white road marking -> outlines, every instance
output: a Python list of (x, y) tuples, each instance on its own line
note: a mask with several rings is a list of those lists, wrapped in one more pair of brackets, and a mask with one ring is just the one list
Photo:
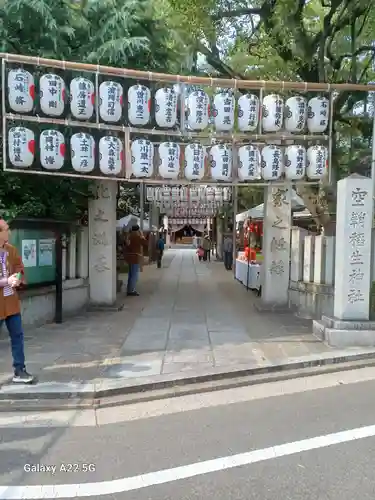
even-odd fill
[(266, 448), (191, 464), (136, 476), (108, 481), (91, 483), (44, 485), (0, 486), (0, 499), (9, 500), (31, 500), (53, 498), (67, 498), (97, 496), (122, 493), (194, 477), (210, 473), (217, 472), (308, 451), (318, 449), (375, 436), (375, 425), (363, 427), (302, 440)]
[(121, 422), (126, 422), (151, 418), (214, 407), (294, 394), (333, 387), (339, 384), (350, 384), (370, 381), (375, 379), (375, 367), (368, 367), (361, 369), (307, 377), (291, 380), (281, 381), (251, 386), (247, 386), (214, 392), (195, 394), (173, 398), (127, 404), (119, 407), (82, 410), (70, 410), (33, 413), (0, 413), (0, 429), (22, 428), (57, 427), (91, 427), (109, 425)]

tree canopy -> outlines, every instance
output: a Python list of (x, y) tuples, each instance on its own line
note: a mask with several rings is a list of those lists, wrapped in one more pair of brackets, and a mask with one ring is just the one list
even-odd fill
[[(269, 79), (317, 82), (339, 82), (366, 83), (375, 81), (375, 5), (367, 0), (89, 0), (0, 0), (0, 33), (1, 51), (61, 59), (91, 62), (147, 70), (157, 70), (175, 73), (189, 73), (245, 79)], [(88, 187), (86, 182), (29, 176), (5, 175), (0, 171), (0, 208), (38, 216), (50, 216), (67, 215), (67, 208), (72, 217), (80, 214), (87, 201)], [(371, 164), (370, 153), (374, 96), (361, 92), (343, 92), (335, 96), (334, 115), (333, 150), (334, 181), (349, 172), (355, 171), (367, 175)], [(301, 193), (307, 206), (321, 224), (325, 224), (335, 198), (335, 190), (324, 185), (319, 191), (305, 188)], [(242, 206), (259, 200), (259, 190), (244, 187), (241, 200)], [(136, 197), (136, 191), (124, 189), (121, 196)], [(129, 207), (124, 200), (121, 206)], [(71, 200), (70, 206), (65, 202)]]
[[(171, 31), (166, 25), (152, 0), (89, 0), (85, 2), (75, 2), (68, 0), (0, 0), (0, 51), (28, 55), (35, 55), (48, 58), (90, 62), (122, 67), (149, 70), (172, 71), (180, 69), (180, 63), (177, 57), (176, 42)], [(88, 182), (31, 175), (4, 174), (0, 169), (0, 210), (7, 216), (23, 215), (45, 217), (79, 218), (86, 209), (89, 192)]]
[[(374, 64), (375, 60), (375, 4), (366, 0), (168, 0), (174, 15), (168, 20), (172, 26), (184, 26), (184, 39), (193, 52), (203, 54), (209, 66), (204, 70), (214, 75), (241, 79), (282, 80), (305, 81), (309, 82), (368, 83), (375, 80)], [(370, 154), (372, 119), (374, 111), (373, 96), (362, 92), (343, 92), (335, 96), (334, 113), (333, 155), (334, 181), (349, 172), (368, 174), (371, 165)], [(331, 202), (335, 199), (335, 190), (327, 187), (319, 190), (304, 189), (301, 193), (307, 206), (320, 223), (325, 224), (328, 219), (326, 215), (332, 210)]]

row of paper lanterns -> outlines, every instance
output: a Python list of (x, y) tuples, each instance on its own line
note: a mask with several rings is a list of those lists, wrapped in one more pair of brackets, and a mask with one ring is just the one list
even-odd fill
[[(306, 176), (310, 179), (320, 179), (326, 174), (328, 163), (328, 149), (321, 145), (313, 145), (307, 149), (300, 145), (292, 145), (285, 148), (274, 145), (268, 145), (261, 148), (253, 145), (245, 145), (238, 148), (238, 177), (240, 181), (273, 180), (279, 180), (284, 174), (287, 179), (294, 180), (302, 179)], [(228, 181), (232, 179), (233, 165), (232, 145), (220, 144), (207, 148), (199, 143), (187, 144), (184, 151), (184, 175), (187, 180), (196, 181), (204, 179), (206, 160), (209, 161), (211, 179), (219, 181)], [(132, 173), (137, 178), (147, 178), (153, 176), (154, 146), (151, 141), (144, 139), (137, 139), (132, 142), (131, 148), (132, 156)], [(177, 180), (180, 172), (181, 148), (177, 143), (165, 142), (158, 145), (159, 160), (158, 173), (165, 179)]]
[[(213, 217), (217, 211), (217, 209), (212, 209), (210, 210), (191, 210), (193, 211), (185, 210), (186, 211), (182, 210), (175, 211), (165, 210), (163, 213), (167, 214), (169, 220), (170, 218), (187, 217), (191, 218), (192, 217), (196, 217), (201, 218), (202, 221), (206, 221), (207, 219), (208, 218)], [(205, 218), (203, 220), (202, 217), (203, 217)]]
[(228, 202), (212, 201), (205, 203), (195, 204), (190, 202), (184, 201), (156, 201), (152, 203), (159, 208), (164, 209), (181, 209), (185, 208), (188, 209), (190, 208), (194, 210), (207, 210), (216, 209), (222, 206)]
[[(300, 145), (293, 145), (283, 148), (276, 145), (268, 145), (261, 148), (253, 145), (245, 145), (238, 148), (238, 177), (240, 181), (273, 180), (279, 180), (284, 174), (287, 179), (294, 180), (302, 179), (306, 177), (313, 180), (320, 179), (326, 174), (328, 165), (328, 151), (326, 147), (321, 145), (313, 145), (307, 149)], [(199, 143), (187, 144), (184, 151), (184, 175), (187, 180), (196, 181), (204, 179), (206, 160), (209, 161), (211, 179), (219, 181), (228, 181), (232, 179), (233, 167), (232, 145), (220, 144), (207, 148)], [(147, 139), (137, 139), (131, 144), (132, 158), (132, 173), (137, 178), (146, 178), (152, 176), (154, 159), (154, 145)], [(158, 145), (159, 161), (158, 172), (163, 178), (174, 180), (178, 178), (180, 171), (181, 150), (179, 144), (168, 142)]]
[(186, 224), (184, 225), (190, 224), (201, 225), (205, 223), (206, 222), (205, 219), (193, 218), (188, 218), (190, 219), (184, 218), (180, 218), (182, 219), (176, 218), (172, 218), (168, 220), (168, 223), (172, 225), (172, 226), (177, 225)]
[[(241, 181), (278, 180), (284, 174), (287, 179), (303, 179), (306, 175), (310, 179), (320, 179), (326, 172), (328, 153), (324, 146), (314, 145), (306, 149), (299, 145), (290, 145), (284, 149), (275, 145), (266, 145), (262, 149), (252, 145), (238, 147), (238, 176)], [(184, 173), (187, 180), (202, 180), (205, 176), (206, 161), (209, 160), (211, 179), (219, 181), (228, 181), (232, 179), (233, 165), (232, 146), (225, 144), (220, 144), (207, 148), (198, 143), (186, 144), (184, 155)], [(35, 160), (35, 135), (33, 131), (24, 127), (12, 127), (8, 133), (8, 151), (10, 163), (16, 168), (30, 168)], [(40, 163), (44, 169), (54, 171), (63, 169), (66, 158), (65, 136), (58, 130), (45, 130), (40, 133), (39, 142)], [(78, 173), (85, 174), (92, 172), (96, 165), (96, 143), (94, 137), (88, 133), (78, 132), (70, 137), (70, 152), (72, 169)], [(104, 136), (99, 141), (99, 169), (105, 175), (119, 175), (123, 167), (124, 147), (120, 138), (113, 136)], [(154, 144), (146, 139), (135, 139), (131, 145), (131, 161), (132, 173), (135, 178), (152, 178), (154, 171)], [(177, 180), (180, 174), (181, 148), (177, 143), (163, 142), (158, 147), (158, 173), (163, 179)]]
[[(257, 95), (247, 94), (241, 96), (237, 102), (237, 126), (240, 132), (257, 132), (260, 116), (262, 117), (262, 130), (267, 133), (279, 132), (283, 128), (290, 133), (301, 133), (307, 128), (309, 132), (322, 134), (327, 131), (329, 120), (329, 100), (324, 96), (317, 96), (308, 100), (298, 95), (284, 100), (281, 96), (274, 94), (265, 95), (261, 104)], [(232, 91), (220, 91), (214, 95), (211, 107), (209, 95), (202, 90), (193, 90), (186, 99), (187, 125), (192, 130), (203, 130), (207, 128), (212, 118), (215, 129), (220, 132), (228, 132), (234, 129), (236, 122), (236, 100)], [(19, 68), (8, 71), (8, 101), (10, 109), (17, 113), (29, 113), (33, 111), (35, 103), (35, 83), (33, 75), (24, 69)], [(39, 99), (41, 113), (54, 118), (62, 117), (66, 110), (66, 84), (58, 74), (48, 73), (39, 78)], [(76, 77), (71, 80), (69, 88), (70, 112), (75, 120), (90, 120), (94, 117), (95, 103), (95, 87), (92, 81), (83, 77)], [(98, 86), (99, 98), (98, 107), (100, 119), (108, 123), (118, 123), (123, 119), (124, 89), (120, 83), (113, 81), (104, 81)], [(127, 94), (127, 114), (129, 123), (137, 128), (150, 124), (151, 114), (151, 90), (140, 83), (129, 87)], [(165, 87), (157, 90), (154, 97), (156, 124), (162, 128), (172, 128), (177, 125), (178, 94), (173, 87)]]
[(215, 214), (217, 207), (206, 208), (202, 207), (193, 208), (187, 207), (181, 207), (161, 206), (161, 211), (169, 217), (209, 217)]
[(188, 202), (197, 203), (201, 202), (230, 201), (231, 197), (231, 189), (227, 187), (211, 186), (171, 187), (167, 186), (161, 187), (150, 187), (152, 186), (146, 188), (146, 197), (148, 201), (161, 202), (167, 201)]

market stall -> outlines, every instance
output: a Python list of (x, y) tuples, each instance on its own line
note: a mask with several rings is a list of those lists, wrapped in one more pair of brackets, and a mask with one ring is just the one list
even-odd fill
[(258, 260), (250, 260), (250, 256), (246, 256), (245, 252), (240, 252), (236, 260), (235, 272), (235, 276), (237, 280), (243, 284), (247, 289), (256, 290), (259, 292), (261, 291), (261, 269), (262, 263)]

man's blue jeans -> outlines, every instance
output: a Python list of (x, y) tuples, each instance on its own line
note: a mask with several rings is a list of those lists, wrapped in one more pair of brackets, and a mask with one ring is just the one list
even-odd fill
[(17, 314), (9, 316), (4, 320), (0, 320), (0, 329), (5, 320), (9, 334), (11, 342), (11, 349), (13, 360), (13, 366), (15, 371), (20, 371), (25, 369), (24, 341), (24, 335), (23, 331), (22, 324), (21, 314)]
[(128, 273), (128, 277), (127, 290), (128, 294), (136, 291), (136, 286), (138, 279), (139, 272), (140, 266), (139, 264), (129, 264)]
[(224, 264), (226, 269), (229, 270), (232, 268), (233, 264), (233, 254), (232, 252), (224, 251)]

